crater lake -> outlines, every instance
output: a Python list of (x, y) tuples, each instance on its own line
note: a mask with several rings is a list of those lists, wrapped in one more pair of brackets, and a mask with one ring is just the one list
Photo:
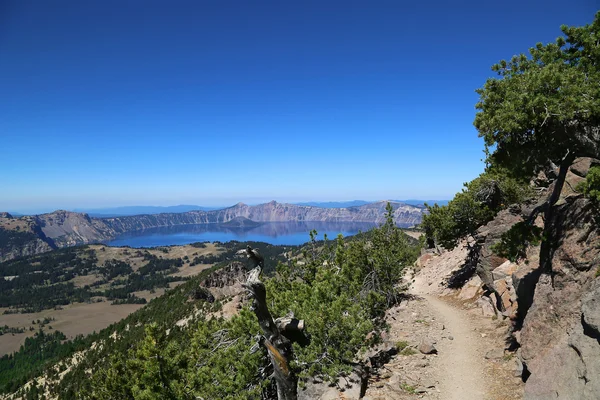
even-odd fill
[(136, 248), (176, 245), (182, 245), (197, 242), (225, 242), (233, 240), (240, 241), (259, 241), (277, 245), (298, 245), (310, 241), (309, 232), (314, 229), (318, 232), (317, 240), (322, 240), (325, 234), (331, 240), (335, 239), (340, 233), (345, 237), (369, 230), (378, 225), (373, 223), (353, 222), (265, 222), (257, 226), (247, 227), (234, 227), (223, 224), (206, 224), (159, 227), (131, 232), (121, 235), (104, 243), (111, 246), (128, 246)]

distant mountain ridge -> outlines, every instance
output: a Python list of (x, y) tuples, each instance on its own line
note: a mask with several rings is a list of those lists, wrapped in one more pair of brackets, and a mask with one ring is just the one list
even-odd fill
[(175, 206), (127, 206), (106, 208), (88, 209), (73, 209), (74, 212), (86, 213), (93, 217), (103, 218), (108, 217), (127, 216), (148, 214), (171, 213), (180, 213), (199, 210), (204, 211), (209, 211), (219, 209), (224, 207), (208, 207), (193, 205), (177, 205)]
[[(364, 205), (374, 203), (370, 201), (360, 200), (355, 200), (351, 201), (329, 202), (309, 202), (293, 203), (299, 205), (312, 206), (316, 207), (329, 208), (344, 208)], [(441, 206), (447, 204), (449, 200), (427, 200), (409, 199), (407, 200), (389, 200), (392, 202), (402, 203), (419, 207), (423, 207), (425, 203), (430, 205), (437, 204)]]
[[(207, 211), (197, 210), (179, 213), (167, 213), (101, 218), (91, 217), (87, 214), (61, 210), (46, 214), (18, 217), (7, 214), (0, 214), (0, 262), (18, 257), (64, 247), (106, 241), (112, 239), (121, 234), (144, 229), (196, 224), (220, 224), (236, 220), (248, 224), (252, 222), (358, 222), (381, 223), (385, 220), (386, 201), (375, 202), (353, 207), (341, 208), (325, 208), (272, 202), (251, 206), (241, 203), (223, 209)], [(390, 202), (394, 210), (394, 220), (399, 226), (408, 227), (420, 223), (423, 210), (418, 207), (396, 202)]]
[(411, 205), (418, 206), (422, 207), (426, 203), (431, 206), (435, 205), (433, 204), (438, 204), (439, 206), (443, 206), (448, 204), (449, 200), (423, 200), (413, 199), (410, 199), (406, 200), (392, 200), (395, 201), (400, 202)]
[(309, 206), (325, 208), (345, 208), (359, 206), (371, 203), (367, 201), (361, 200), (354, 200), (352, 201), (328, 202), (306, 202), (294, 203), (292, 204), (303, 206)]

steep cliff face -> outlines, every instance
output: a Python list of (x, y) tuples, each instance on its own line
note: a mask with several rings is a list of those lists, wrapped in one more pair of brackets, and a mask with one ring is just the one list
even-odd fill
[(15, 218), (6, 213), (0, 216), (0, 262), (24, 256), (37, 254), (58, 248), (96, 242), (111, 238), (114, 232), (101, 221), (91, 219), (87, 214), (77, 213), (59, 210), (53, 213)]
[(542, 273), (534, 289), (533, 302), (526, 315), (520, 335), (522, 360), (530, 374), (525, 387), (525, 399), (532, 400), (554, 398), (599, 399), (600, 393), (600, 279), (596, 274), (600, 267), (600, 231), (598, 218), (600, 214), (590, 202), (578, 195), (567, 198), (564, 204), (558, 207), (554, 220), (550, 221), (552, 228), (552, 235), (557, 241), (552, 256), (552, 274)]
[[(469, 291), (469, 298), (480, 290), (479, 303), (489, 308), (488, 315), (500, 318), (509, 318), (511, 322), (511, 338), (507, 342), (507, 350), (516, 351), (518, 368), (525, 382), (524, 400), (566, 399), (600, 399), (600, 207), (576, 191), (577, 184), (585, 178), (590, 167), (600, 164), (600, 160), (588, 159), (577, 159), (568, 172), (565, 185), (549, 219), (545, 221), (540, 215), (534, 222), (539, 228), (546, 228), (544, 240), (549, 244), (549, 253), (541, 253), (541, 245), (529, 246), (525, 258), (512, 262), (496, 255), (492, 247), (501, 240), (502, 235), (517, 223), (527, 219), (537, 204), (541, 204), (554, 187), (550, 182), (538, 199), (530, 204), (516, 205), (499, 213), (496, 218), (480, 228), (474, 237), (469, 239), (469, 253), (451, 275), (445, 286), (459, 287), (452, 282), (462, 284), (476, 274), (461, 290), (461, 295)], [(424, 254), (421, 261), (426, 262), (432, 255)], [(450, 252), (441, 255), (450, 261)], [(550, 263), (544, 263), (544, 257), (549, 257)], [(471, 282), (476, 282), (475, 287), (468, 287)], [(546, 271), (539, 265), (546, 265)]]
[[(169, 226), (190, 224), (225, 223), (241, 217), (258, 222), (280, 222), (303, 221), (338, 222), (363, 222), (382, 223), (385, 219), (385, 209), (387, 202), (379, 202), (357, 207), (341, 208), (322, 208), (273, 202), (252, 206), (240, 203), (226, 209), (210, 211), (193, 211), (176, 214), (162, 214), (109, 218), (95, 221), (103, 221), (110, 230), (119, 233), (162, 226)], [(420, 223), (423, 209), (401, 203), (392, 203), (396, 223), (402, 226), (410, 226)]]
[(44, 237), (43, 233), (37, 224), (33, 220), (25, 218), (16, 218), (7, 213), (0, 213), (0, 262), (16, 258), (40, 253), (52, 250), (55, 247), (53, 242)]
[[(240, 216), (256, 221), (265, 222), (300, 221), (343, 222), (367, 222), (382, 223), (385, 219), (385, 209), (387, 202), (383, 201), (355, 207), (341, 208), (324, 208), (273, 202), (252, 206), (241, 203), (226, 209), (207, 212), (211, 222), (226, 222)], [(421, 220), (422, 210), (416, 207), (400, 203), (392, 203), (394, 210), (394, 217), (397, 224), (407, 226), (418, 224)]]
[[(474, 260), (473, 272), (477, 272), (498, 315), (510, 318), (513, 322), (513, 337), (515, 342), (508, 347), (518, 347), (517, 354), (522, 362), (525, 384), (524, 399), (537, 400), (554, 398), (575, 399), (600, 399), (600, 207), (576, 192), (575, 188), (585, 177), (590, 167), (600, 162), (592, 159), (578, 159), (570, 169), (559, 200), (555, 206), (550, 220), (545, 221), (539, 216), (535, 223), (540, 227), (549, 227), (546, 239), (550, 245), (551, 271), (541, 271), (540, 246), (529, 246), (526, 258), (513, 263), (494, 254), (492, 247), (514, 224), (527, 218), (536, 204), (515, 206), (498, 214), (494, 220), (478, 230), (469, 258)], [(540, 203), (552, 189), (551, 184), (540, 198)]]
[(34, 238), (20, 245), (4, 245), (0, 246), (0, 262), (11, 260), (17, 258), (28, 256), (45, 252), (50, 251), (54, 249), (50, 244), (38, 238)]
[(100, 221), (90, 218), (86, 213), (77, 213), (60, 210), (52, 213), (39, 215), (31, 217), (40, 228), (46, 238), (51, 239), (57, 247), (65, 247), (96, 242), (108, 239), (112, 237), (113, 231)]

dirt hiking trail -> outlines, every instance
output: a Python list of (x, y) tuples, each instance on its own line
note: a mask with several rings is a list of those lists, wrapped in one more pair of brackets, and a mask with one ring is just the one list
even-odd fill
[[(435, 400), (512, 400), (523, 399), (523, 383), (518, 370), (518, 363), (514, 354), (505, 350), (507, 333), (510, 327), (510, 320), (486, 313), (477, 302), (482, 293), (481, 282), (476, 276), (461, 289), (455, 290), (447, 289), (446, 278), (456, 267), (464, 264), (465, 250), (458, 249), (441, 257), (435, 257), (422, 268), (413, 273), (408, 273), (404, 281), (409, 287), (409, 295), (398, 304), (387, 311), (386, 318), (391, 329), (383, 338), (384, 342), (396, 345), (400, 352), (391, 359), (370, 378), (364, 400), (412, 400), (417, 398)], [(435, 352), (426, 351), (427, 346), (434, 346)]]
[(423, 297), (438, 321), (444, 324), (444, 328), (450, 332), (453, 340), (445, 340), (435, 345), (439, 352), (438, 359), (437, 379), (441, 396), (448, 400), (480, 400), (486, 398), (486, 384), (484, 351), (484, 345), (481, 341), (481, 336), (474, 329), (468, 318), (464, 315), (464, 311), (459, 310), (433, 295), (424, 295)]

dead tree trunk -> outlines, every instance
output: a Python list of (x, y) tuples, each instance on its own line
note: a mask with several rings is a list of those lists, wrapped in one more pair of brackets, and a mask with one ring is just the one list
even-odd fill
[(262, 268), (258, 267), (250, 271), (247, 281), (244, 285), (251, 295), (253, 299), (252, 309), (257, 317), (264, 336), (262, 342), (267, 350), (274, 369), (274, 376), (277, 386), (278, 400), (297, 400), (297, 377), (288, 365), (292, 355), (292, 343), (282, 334), (287, 328), (303, 330), (304, 321), (286, 322), (282, 320), (276, 323), (273, 319), (268, 309), (266, 302), (266, 290), (264, 284), (258, 279)]

